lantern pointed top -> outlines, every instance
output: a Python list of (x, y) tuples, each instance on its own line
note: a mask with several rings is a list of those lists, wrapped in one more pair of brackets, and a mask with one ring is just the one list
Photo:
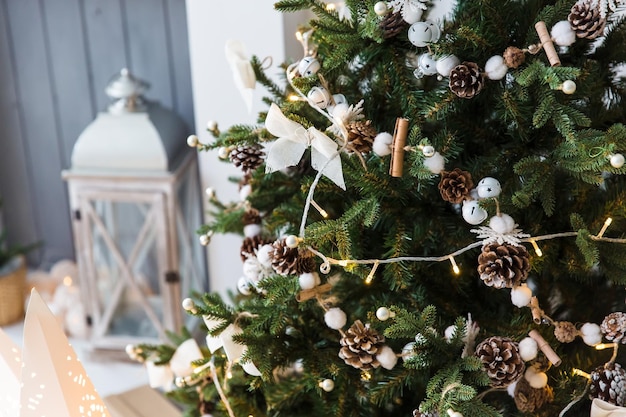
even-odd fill
[(136, 77), (130, 72), (128, 68), (123, 68), (118, 74), (112, 77), (105, 89), (106, 94), (113, 100), (108, 109), (109, 113), (117, 114), (131, 112), (138, 112), (145, 111), (146, 106), (142, 95), (149, 87), (148, 83)]

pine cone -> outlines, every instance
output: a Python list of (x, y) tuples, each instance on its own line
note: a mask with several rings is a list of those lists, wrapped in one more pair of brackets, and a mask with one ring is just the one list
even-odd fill
[(484, 76), (481, 70), (476, 63), (470, 62), (464, 62), (452, 69), (449, 76), (449, 87), (453, 93), (462, 98), (470, 99), (479, 94), (483, 87), (484, 83)]
[(369, 153), (372, 149), (373, 141), (377, 134), (376, 129), (371, 124), (371, 120), (366, 121), (354, 121), (347, 125), (348, 137), (348, 143), (345, 150), (350, 153), (355, 152), (364, 154)]
[(443, 171), (441, 175), (441, 179), (438, 187), (442, 197), (446, 201), (453, 203), (461, 203), (468, 196), (474, 184), (470, 173), (457, 168), (451, 171)]
[(376, 356), (379, 351), (383, 346), (385, 340), (384, 336), (378, 334), (376, 330), (370, 328), (369, 324), (364, 325), (359, 319), (346, 331), (340, 342), (342, 346), (339, 353), (339, 357), (345, 361), (345, 363), (359, 369), (367, 370), (372, 368), (376, 368), (380, 366)]
[(388, 39), (394, 37), (403, 31), (408, 25), (402, 16), (402, 13), (398, 12), (386, 14), (379, 24), (384, 39)]
[(505, 61), (506, 66), (513, 69), (517, 68), (525, 62), (525, 53), (519, 48), (512, 46), (508, 46), (502, 55)]
[(590, 398), (596, 398), (621, 407), (626, 404), (626, 372), (618, 363), (609, 363), (595, 369), (591, 374), (589, 391), (590, 393)]
[(517, 343), (508, 338), (495, 336), (487, 339), (480, 343), (476, 349), (476, 354), (480, 359), (491, 381), (492, 386), (498, 388), (505, 387), (517, 380), (522, 376), (526, 365), (520, 356)]
[(257, 224), (261, 224), (261, 217), (259, 211), (253, 208), (251, 208), (245, 212), (242, 218), (242, 225)]
[(544, 404), (552, 402), (554, 397), (552, 388), (547, 385), (545, 387), (538, 389), (531, 387), (527, 380), (524, 378), (520, 378), (515, 386), (514, 395), (515, 404), (520, 411), (527, 413), (532, 413), (536, 410), (540, 409)]
[(298, 275), (296, 267), (299, 253), (297, 248), (289, 248), (286, 244), (284, 238), (278, 240), (273, 243), (273, 251), (270, 252), (272, 267), (279, 275)]
[(573, 323), (565, 321), (560, 322), (555, 322), (555, 327), (554, 334), (557, 340), (562, 343), (570, 343), (575, 340), (575, 339), (579, 333), (577, 328)]
[(260, 166), (263, 163), (265, 154), (261, 145), (240, 145), (236, 147), (230, 152), (229, 157), (231, 161), (236, 167), (240, 167), (246, 173), (254, 170)]
[(247, 237), (243, 240), (240, 252), (241, 258), (243, 262), (248, 258), (246, 254), (254, 256), (256, 250), (262, 246), (266, 244), (272, 243), (272, 241), (265, 239), (259, 235), (256, 235), (252, 237)]
[(481, 280), (488, 286), (499, 289), (516, 287), (526, 280), (530, 267), (528, 250), (522, 245), (517, 246), (506, 243), (501, 245), (497, 243), (493, 243), (483, 246), (481, 253), (478, 258), (478, 270)]
[(302, 252), (306, 250), (299, 251), (299, 255), (295, 262), (294, 267), (294, 271), (295, 269), (297, 275), (301, 275), (301, 274), (314, 272), (316, 269), (316, 264), (315, 260), (308, 250), (305, 254)]
[(624, 344), (626, 344), (626, 338), (624, 338), (626, 331), (626, 314), (621, 312), (614, 312), (607, 315), (601, 324), (601, 330), (607, 340), (612, 341), (619, 343), (620, 341)]
[(584, 0), (576, 3), (571, 9), (568, 19), (572, 28), (575, 32), (578, 38), (593, 39), (603, 34), (606, 23), (606, 19), (601, 16), (599, 5), (589, 0)]

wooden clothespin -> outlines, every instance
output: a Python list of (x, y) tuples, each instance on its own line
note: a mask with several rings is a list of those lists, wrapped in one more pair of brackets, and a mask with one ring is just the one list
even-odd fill
[(332, 286), (329, 282), (324, 284), (320, 285), (310, 289), (300, 291), (296, 296), (296, 300), (299, 302), (303, 302), (315, 298), (319, 295), (324, 294), (328, 292), (332, 289)]
[(402, 177), (403, 173), (403, 166), (406, 141), (407, 141), (408, 133), (409, 120), (404, 118), (397, 118), (393, 136), (391, 160), (390, 165), (390, 175), (394, 177)]

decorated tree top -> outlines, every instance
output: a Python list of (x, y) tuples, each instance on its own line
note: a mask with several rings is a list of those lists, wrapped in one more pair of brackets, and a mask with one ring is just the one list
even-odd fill
[(433, 416), (590, 415), (590, 396), (595, 413), (626, 412), (626, 385), (619, 345), (625, 342), (626, 203), (624, 199), (625, 91), (619, 68), (626, 59), (626, 29), (615, 1), (460, 1), (447, 21), (429, 20), (430, 3), (422, 0), (375, 1), (355, 0), (333, 5), (313, 0), (284, 0), (274, 6), (283, 12), (311, 9), (318, 17), (297, 34), (303, 46), (303, 58), (283, 66), (285, 85), (268, 79), (259, 58), (246, 59), (237, 43), (228, 44), (230, 62), (246, 95), (254, 78), (272, 93), (257, 126), (236, 125), (221, 133), (214, 122), (209, 128), (217, 140), (204, 145), (193, 135), (187, 142), (200, 150), (219, 148), (222, 159), (241, 168), (241, 201), (225, 204), (212, 194), (214, 220), (200, 230), (200, 242), (208, 244), (213, 233), (242, 233), (242, 277), (232, 276), (240, 292), (232, 306), (211, 293), (184, 301), (185, 309), (204, 318), (209, 331), (208, 350), (184, 356), (182, 346), (135, 346), (130, 353), (153, 365), (169, 366), (171, 358), (187, 357), (190, 368), (179, 372), (174, 397), (191, 405), (190, 414), (225, 413), (231, 415)]

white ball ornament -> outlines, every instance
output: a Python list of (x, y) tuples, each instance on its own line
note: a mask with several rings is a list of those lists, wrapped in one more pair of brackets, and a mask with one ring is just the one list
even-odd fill
[(338, 330), (344, 327), (347, 322), (347, 317), (344, 311), (337, 307), (330, 308), (325, 314), (324, 319), (326, 324), (330, 329)]
[(618, 153), (610, 156), (610, 162), (611, 166), (617, 169), (621, 168), (624, 166), (625, 160), (624, 156), (620, 153)]
[(185, 311), (190, 311), (194, 309), (195, 308), (195, 304), (193, 300), (190, 298), (185, 298), (182, 302), (182, 306)]
[(379, 16), (383, 16), (387, 14), (388, 10), (388, 9), (387, 5), (385, 1), (378, 1), (374, 6), (374, 12)]
[(421, 20), (424, 11), (418, 8), (413, 9), (412, 7), (405, 7), (403, 10), (403, 20), (409, 24), (412, 24), (417, 22)]
[(460, 59), (454, 55), (448, 55), (438, 59), (436, 63), (436, 67), (437, 71), (440, 75), (444, 77), (448, 77), (453, 68), (454, 68), (460, 64)]
[(530, 361), (536, 358), (538, 354), (538, 345), (536, 341), (530, 337), (526, 337), (519, 342), (518, 347), (520, 356), (525, 362)]
[(307, 98), (321, 109), (326, 109), (331, 102), (331, 96), (327, 89), (321, 86), (316, 86), (311, 89), (307, 95)]
[(237, 283), (237, 288), (239, 292), (243, 295), (250, 295), (252, 291), (251, 290), (251, 286), (249, 281), (244, 277), (240, 277)]
[(499, 55), (495, 55), (489, 58), (485, 64), (485, 72), (488, 78), (492, 80), (500, 80), (505, 77), (508, 70), (508, 66), (506, 65), (503, 57)]
[(436, 61), (431, 53), (424, 53), (418, 56), (418, 70), (424, 75), (428, 76), (437, 74)]
[(315, 57), (307, 56), (300, 60), (298, 67), (298, 72), (304, 77), (308, 77), (313, 75), (317, 73), (321, 67), (319, 61)]
[(515, 222), (512, 217), (503, 213), (498, 216), (494, 216), (490, 219), (489, 223), (489, 227), (499, 234), (505, 234), (509, 233), (513, 231), (515, 227)]
[(189, 147), (197, 147), (199, 144), (199, 139), (197, 135), (189, 135), (187, 139), (187, 143)]
[(494, 178), (490, 177), (486, 177), (481, 179), (476, 187), (479, 198), (494, 198), (499, 196), (501, 192), (501, 186), (498, 180)]
[(565, 94), (570, 95), (575, 93), (576, 89), (576, 85), (574, 81), (570, 80), (567, 80), (562, 83), (561, 88), (562, 92)]
[(301, 290), (307, 290), (312, 289), (319, 285), (322, 282), (319, 276), (315, 271), (310, 273), (304, 273), (299, 276), (298, 280)]
[(383, 346), (379, 351), (376, 358), (384, 369), (390, 370), (394, 368), (397, 363), (398, 359), (395, 353), (391, 348), (387, 346)]
[(285, 239), (285, 243), (287, 246), (288, 247), (293, 249), (298, 247), (299, 243), (299, 239), (297, 236), (293, 235), (288, 235)]
[(521, 308), (529, 305), (532, 297), (532, 290), (526, 285), (521, 285), (511, 289), (511, 298), (512, 304), (519, 308)]
[(488, 216), (488, 212), (483, 208), (482, 208), (477, 200), (464, 200), (462, 204), (462, 216), (464, 220), (468, 223), (472, 225), (477, 225), (485, 221)]
[(259, 224), (248, 224), (243, 227), (244, 236), (246, 237), (250, 237), (251, 238), (260, 234), (262, 230), (261, 225)]
[(325, 392), (330, 392), (334, 390), (334, 381), (331, 379), (326, 379), (322, 381), (321, 381), (319, 385)]
[(274, 249), (272, 245), (270, 244), (266, 244), (257, 249), (257, 259), (261, 265), (262, 265), (269, 268), (272, 264), (272, 259), (270, 254), (272, 253)]
[(557, 22), (552, 28), (551, 31), (551, 37), (555, 44), (559, 46), (569, 46), (573, 44), (576, 40), (576, 34), (569, 22), (565, 20)]
[(525, 372), (524, 377), (528, 382), (530, 386), (536, 389), (540, 389), (545, 387), (548, 383), (548, 379), (547, 375), (543, 372), (537, 372), (534, 368), (530, 367)]
[(380, 157), (383, 157), (391, 154), (391, 145), (393, 141), (393, 137), (390, 133), (386, 132), (381, 132), (375, 137), (372, 148), (373, 152)]
[(594, 323), (586, 323), (580, 328), (580, 332), (582, 336), (584, 343), (590, 346), (594, 346), (602, 342), (602, 335), (601, 331), (600, 326)]
[(424, 160), (424, 166), (429, 169), (431, 173), (439, 175), (444, 169), (445, 167), (445, 161), (443, 157), (439, 152), (435, 152), (433, 156)]
[(377, 309), (376, 313), (376, 317), (381, 321), (385, 321), (392, 317), (392, 312), (386, 307), (381, 307)]

